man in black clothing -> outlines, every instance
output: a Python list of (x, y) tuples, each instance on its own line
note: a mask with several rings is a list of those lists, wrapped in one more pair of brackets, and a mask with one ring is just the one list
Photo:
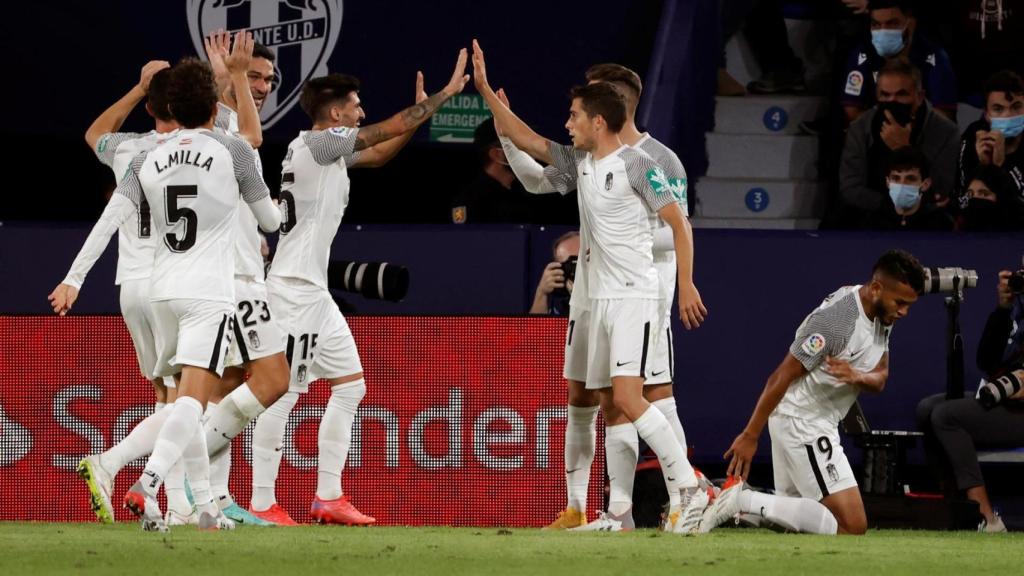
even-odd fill
[(930, 177), (927, 159), (916, 148), (906, 147), (895, 150), (890, 158), (887, 180), (889, 195), (888, 201), (883, 201), (883, 206), (874, 224), (875, 228), (894, 230), (950, 231), (953, 227), (953, 219), (943, 208), (935, 204), (933, 195), (930, 191), (932, 182)]
[[(977, 502), (984, 518), (978, 529), (983, 532), (1005, 532), (1007, 528), (991, 506), (976, 453), (977, 446), (992, 448), (1015, 448), (1024, 446), (1024, 400), (1013, 397), (986, 411), (974, 397), (948, 400), (941, 394), (923, 399), (917, 406), (918, 423), (926, 434), (926, 447), (930, 461), (940, 465), (951, 478), (946, 479), (959, 490), (965, 492), (968, 499)], [(1014, 370), (1019, 377), (1024, 375), (1020, 369), (1024, 360), (1024, 310), (1020, 294), (1015, 294), (1009, 287), (1010, 271), (1000, 271), (998, 287), (998, 306), (989, 316), (977, 351), (977, 364), (991, 380)]]
[(550, 195), (538, 196), (527, 192), (516, 178), (508, 163), (498, 137), (492, 118), (488, 118), (475, 129), (473, 146), (480, 166), (480, 173), (457, 193), (452, 202), (452, 221), (457, 224), (500, 223), (573, 223), (576, 219), (576, 204), (575, 197), (567, 199), (560, 195)]
[(888, 188), (886, 180), (889, 161), (895, 150), (909, 146), (917, 148), (925, 157), (930, 167), (931, 193), (944, 200), (949, 198), (952, 192), (959, 137), (957, 126), (943, 116), (933, 111), (923, 92), (920, 71), (904, 60), (893, 60), (885, 63), (878, 75), (877, 84), (877, 104), (854, 121), (848, 130), (840, 167), (840, 194), (843, 205), (838, 224), (855, 228), (871, 227), (887, 206)]
[(961, 207), (966, 209), (969, 199), (966, 189), (979, 167), (992, 166), (1006, 175), (1002, 178), (1012, 186), (1013, 194), (1024, 201), (1024, 105), (1024, 80), (1016, 73), (1009, 71), (1001, 71), (992, 76), (984, 85), (985, 109), (983, 116), (966, 129), (961, 140), (957, 178), (957, 190)]

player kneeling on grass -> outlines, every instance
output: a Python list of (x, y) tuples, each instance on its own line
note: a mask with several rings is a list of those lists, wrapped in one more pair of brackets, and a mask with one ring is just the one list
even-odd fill
[[(882, 392), (888, 375), (888, 344), (893, 322), (905, 316), (924, 288), (924, 271), (914, 256), (896, 249), (885, 253), (876, 263), (869, 284), (842, 287), (828, 297), (802, 323), (784, 360), (770, 377), (748, 423), (724, 456), (730, 459), (728, 474), (737, 477), (705, 512), (699, 529), (705, 533), (740, 514), (750, 514), (761, 522), (784, 530), (823, 534), (863, 534), (868, 526), (863, 501), (838, 435), (838, 422), (846, 415), (861, 391)], [(767, 422), (771, 436), (775, 496), (745, 489), (742, 479), (747, 477), (759, 437)]]

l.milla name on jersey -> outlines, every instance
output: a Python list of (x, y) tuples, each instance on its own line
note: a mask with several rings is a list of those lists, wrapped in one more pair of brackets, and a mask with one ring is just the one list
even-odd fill
[(204, 169), (209, 172), (212, 166), (213, 158), (208, 156), (204, 160), (201, 153), (197, 151), (187, 150), (178, 150), (168, 155), (166, 163), (161, 167), (159, 160), (154, 160), (154, 164), (158, 174), (172, 167), (182, 165), (190, 165)]

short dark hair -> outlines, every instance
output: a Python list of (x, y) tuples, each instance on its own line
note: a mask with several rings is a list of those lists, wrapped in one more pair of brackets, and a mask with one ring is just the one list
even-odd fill
[(987, 165), (983, 166), (979, 166), (967, 180), (967, 188), (971, 181), (978, 180), (983, 182), (988, 189), (996, 195), (997, 201), (1001, 203), (1012, 200), (1016, 203), (1008, 192), (1010, 184), (1008, 173), (1000, 168), (993, 165)]
[(882, 255), (873, 267), (873, 274), (881, 274), (889, 278), (908, 285), (919, 294), (923, 293), (924, 288), (925, 274), (924, 270), (918, 259), (908, 252), (894, 248)]
[(147, 96), (147, 101), (149, 109), (153, 116), (159, 120), (164, 121), (172, 121), (174, 118), (169, 109), (168, 93), (168, 87), (171, 76), (171, 68), (165, 68), (152, 76), (149, 86)]
[(914, 15), (914, 3), (909, 0), (871, 0), (868, 5), (869, 12), (875, 10), (893, 8), (899, 9), (904, 15), (909, 17)]
[(486, 167), (488, 163), (490, 150), (500, 146), (499, 140), (495, 126), (493, 117), (489, 117), (481, 122), (474, 130), (473, 147), (479, 163), (482, 167)]
[(213, 117), (218, 98), (214, 75), (210, 65), (193, 57), (182, 59), (172, 70), (167, 88), (168, 109), (173, 117), (185, 128), (195, 128), (207, 123)]
[(252, 58), (263, 58), (273, 63), (276, 59), (274, 52), (264, 45), (258, 42), (254, 42)]
[(1011, 95), (1024, 95), (1024, 81), (1019, 74), (1010, 70), (1002, 70), (995, 73), (987, 79), (984, 85), (983, 90), (985, 98), (985, 105), (987, 106), (988, 96), (995, 92), (1003, 92), (1009, 100)]
[(552, 247), (552, 253), (553, 257), (555, 256), (558, 248), (562, 243), (570, 239), (581, 236), (579, 232), (575, 230), (572, 230), (561, 235), (553, 242)]
[(900, 57), (887, 60), (879, 70), (877, 75), (876, 84), (883, 75), (902, 75), (912, 79), (917, 90), (921, 91), (923, 88), (921, 71), (915, 65), (905, 58)]
[(591, 117), (601, 116), (605, 121), (611, 131), (617, 133), (621, 130), (624, 125), (626, 117), (626, 108), (625, 99), (621, 92), (605, 81), (594, 84), (574, 87), (570, 94), (572, 99), (580, 99), (583, 110)]
[(887, 161), (887, 173), (917, 169), (922, 179), (928, 178), (930, 174), (928, 160), (920, 150), (914, 147), (907, 146), (895, 150), (889, 157)]
[(322, 77), (312, 78), (304, 84), (300, 98), (300, 107), (314, 122), (325, 119), (329, 107), (337, 102), (346, 100), (351, 93), (360, 91), (360, 82), (356, 77), (345, 74), (334, 73)]
[(588, 82), (597, 81), (609, 82), (621, 88), (625, 88), (630, 93), (626, 95), (628, 100), (638, 103), (642, 90), (642, 82), (640, 76), (632, 70), (619, 64), (613, 63), (602, 63), (591, 66), (585, 73), (585, 77)]

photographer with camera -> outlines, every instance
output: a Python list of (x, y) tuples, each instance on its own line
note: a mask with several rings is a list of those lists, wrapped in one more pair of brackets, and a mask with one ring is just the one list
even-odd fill
[(528, 314), (549, 315), (569, 315), (569, 300), (575, 278), (576, 264), (579, 255), (580, 243), (580, 236), (578, 231), (570, 231), (559, 237), (554, 243), (552, 249), (554, 261), (546, 266), (535, 292), (535, 296)]
[(918, 420), (926, 434), (926, 448), (930, 462), (941, 466), (948, 483), (954, 481), (957, 489), (966, 493), (967, 499), (978, 503), (980, 512), (984, 518), (979, 526), (980, 532), (1005, 532), (1006, 528), (1001, 518), (992, 509), (977, 458), (977, 447), (994, 448), (1015, 448), (1024, 446), (1024, 395), (1021, 391), (1021, 383), (1024, 379), (1024, 304), (1020, 295), (1024, 292), (1024, 270), (1015, 272), (1001, 271), (997, 288), (998, 306), (989, 316), (977, 351), (977, 365), (987, 375), (982, 381), (977, 397), (948, 400), (941, 394), (923, 399), (918, 405)]

